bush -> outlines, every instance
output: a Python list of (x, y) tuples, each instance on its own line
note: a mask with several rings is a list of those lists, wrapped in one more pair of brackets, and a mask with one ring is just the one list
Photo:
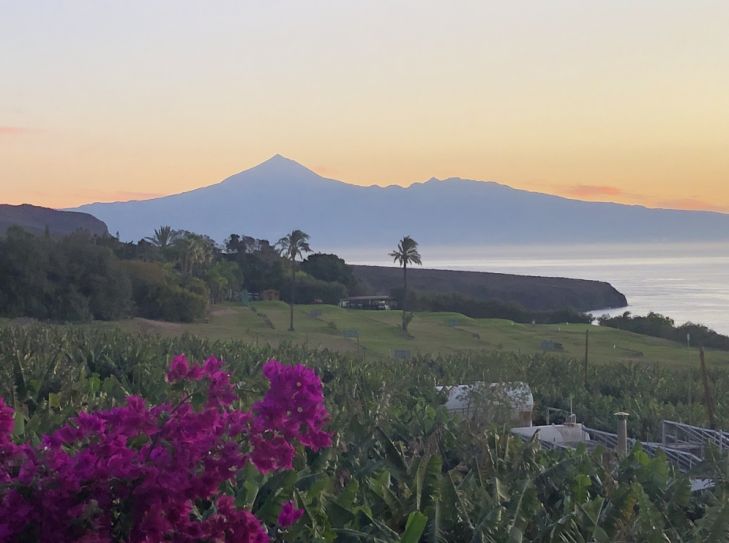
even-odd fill
[(122, 264), (131, 278), (133, 297), (136, 308), (136, 314), (145, 318), (184, 322), (190, 322), (204, 317), (207, 306), (207, 290), (204, 283), (198, 279), (188, 278), (185, 282), (185, 288), (180, 284), (177, 276), (172, 272), (159, 263), (138, 261), (126, 261)]
[[(341, 299), (347, 296), (347, 289), (342, 283), (322, 281), (311, 277), (303, 273), (298, 273), (296, 280), (296, 290), (295, 299), (296, 303), (305, 304), (309, 304), (321, 302), (327, 304), (338, 304)], [(281, 296), (284, 301), (288, 302), (290, 298), (290, 289), (291, 281), (289, 278), (284, 284), (281, 291)]]
[[(222, 362), (211, 357), (202, 365), (191, 365), (184, 356), (176, 356), (169, 369), (170, 397), (160, 405), (148, 405), (141, 396), (128, 396), (124, 406), (93, 412), (83, 412), (58, 430), (41, 438), (41, 443), (14, 444), (11, 438), (15, 413), (0, 398), (0, 540), (31, 542), (191, 541), (268, 542), (268, 533), (255, 515), (236, 506), (236, 496), (223, 491), (241, 479), (249, 463), (262, 474), (292, 469), (297, 444), (314, 451), (331, 446), (330, 436), (322, 429), (328, 418), (318, 377), (304, 366), (288, 366), (271, 359), (262, 368), (272, 387), (248, 412), (237, 408), (238, 399), (228, 373), (221, 370)], [(279, 524), (284, 529), (297, 521), (303, 513), (289, 502), (280, 509)]]
[(25, 316), (42, 319), (80, 321), (93, 319), (112, 320), (129, 315), (131, 307), (131, 284), (118, 259), (110, 249), (95, 244), (95, 239), (83, 234), (77, 234), (61, 239), (37, 237), (18, 228), (10, 228), (5, 239), (0, 239), (0, 311), (3, 315), (13, 317)]

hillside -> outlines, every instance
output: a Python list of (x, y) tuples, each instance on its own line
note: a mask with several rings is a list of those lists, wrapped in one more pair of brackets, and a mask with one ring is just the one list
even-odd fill
[(443, 180), (433, 179), (406, 187), (356, 186), (325, 178), (289, 159), (277, 155), (260, 165), (232, 176), (219, 183), (184, 193), (143, 201), (89, 204), (78, 208), (103, 220), (125, 240), (139, 240), (163, 224), (208, 235), (220, 242), (233, 232), (274, 240), (295, 226), (311, 234), (312, 246), (318, 250), (390, 248), (400, 235), (411, 234), (423, 246), (474, 247), (503, 243), (540, 243), (672, 241), (713, 241), (729, 239), (729, 215), (717, 213), (653, 209), (608, 203), (586, 202), (516, 189), (497, 183), (454, 178)]
[[(480, 272), (413, 268), (408, 270), (408, 287), (417, 291), (441, 294), (452, 293), (480, 301), (498, 301), (518, 304), (529, 310), (542, 311), (570, 308), (579, 311), (599, 309), (625, 307), (627, 303), (626, 297), (607, 282), (564, 278), (527, 276)], [(374, 294), (389, 294), (391, 290), (402, 286), (402, 269), (394, 267), (354, 265), (353, 270), (355, 278)]]
[[(670, 341), (609, 328), (581, 324), (541, 325), (519, 324), (500, 319), (472, 319), (456, 313), (418, 312), (410, 325), (411, 338), (404, 338), (399, 331), (400, 315), (398, 311), (377, 311), (349, 310), (329, 305), (301, 305), (295, 307), (296, 333), (288, 332), (288, 306), (281, 302), (258, 302), (249, 307), (229, 304), (214, 307), (207, 322), (185, 324), (136, 319), (97, 325), (104, 327), (117, 326), (129, 331), (162, 335), (166, 337), (182, 335), (186, 333), (217, 340), (238, 340), (255, 345), (305, 345), (310, 348), (325, 348), (340, 352), (355, 352), (368, 359), (406, 354), (444, 355), (467, 351), (481, 351), (528, 354), (547, 352), (551, 354), (582, 360), (584, 355), (585, 330), (590, 329), (590, 361), (599, 364), (611, 364), (621, 362), (657, 363), (674, 367), (685, 367), (690, 358), (684, 346)], [(729, 352), (709, 350), (707, 356), (711, 364), (729, 365)], [(562, 348), (550, 349), (545, 347), (558, 344)]]
[(0, 235), (4, 234), (10, 226), (17, 225), (28, 231), (38, 234), (42, 234), (47, 230), (52, 236), (61, 236), (73, 233), (78, 230), (84, 230), (92, 234), (101, 236), (108, 234), (107, 226), (102, 221), (87, 213), (57, 210), (25, 204), (21, 205), (14, 205), (0, 204)]

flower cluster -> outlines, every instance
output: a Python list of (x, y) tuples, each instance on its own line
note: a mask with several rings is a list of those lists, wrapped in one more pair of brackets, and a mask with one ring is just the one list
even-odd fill
[[(322, 429), (327, 420), (321, 383), (313, 371), (300, 365), (290, 366), (271, 360), (263, 368), (271, 387), (250, 412), (234, 408), (237, 396), (221, 361), (211, 357), (202, 364), (192, 364), (183, 356), (174, 357), (166, 377), (180, 395), (176, 401), (153, 406), (136, 396), (128, 397), (124, 406), (92, 413), (82, 413), (55, 432), (42, 438), (40, 445), (12, 443), (13, 412), (0, 398), (0, 541), (104, 542), (213, 541), (268, 542), (267, 530), (253, 514), (236, 506), (232, 497), (220, 491), (224, 483), (231, 482), (249, 461), (262, 472), (291, 468), (297, 443), (315, 450), (330, 445), (330, 436)], [(302, 516), (290, 502), (283, 507), (278, 523), (287, 528)], [(203, 403), (193, 401), (203, 391)]]

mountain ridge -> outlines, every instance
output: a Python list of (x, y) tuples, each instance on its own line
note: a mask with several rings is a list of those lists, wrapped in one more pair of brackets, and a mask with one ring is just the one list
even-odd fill
[(87, 213), (71, 211), (63, 211), (27, 204), (16, 205), (0, 204), (0, 235), (4, 234), (10, 226), (19, 226), (26, 230), (36, 234), (44, 234), (47, 228), (49, 235), (60, 236), (68, 235), (78, 230), (85, 230), (93, 235), (102, 236), (108, 234), (108, 228), (102, 221)]
[(273, 240), (294, 227), (307, 231), (318, 248), (391, 246), (399, 235), (410, 233), (422, 243), (461, 246), (474, 244), (657, 241), (729, 241), (729, 215), (717, 212), (659, 209), (608, 202), (590, 202), (515, 188), (493, 181), (483, 181), (453, 177), (415, 182), (408, 186), (351, 185), (342, 181), (321, 176), (307, 167), (280, 155), (275, 155), (263, 163), (232, 175), (217, 183), (180, 193), (147, 200), (87, 204), (73, 209), (90, 213), (105, 221), (112, 231), (119, 231), (123, 239), (139, 240), (163, 224), (207, 234), (220, 242), (232, 233), (242, 233)]

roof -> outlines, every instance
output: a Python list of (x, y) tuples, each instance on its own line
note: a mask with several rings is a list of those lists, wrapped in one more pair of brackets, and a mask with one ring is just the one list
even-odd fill
[(534, 434), (538, 432), (537, 438), (541, 441), (553, 443), (578, 443), (590, 441), (590, 436), (581, 423), (569, 424), (549, 425), (526, 427), (518, 427), (510, 429), (512, 433), (528, 438), (531, 438)]
[(503, 382), (493, 383), (477, 382), (469, 385), (439, 386), (435, 388), (448, 391), (448, 399), (445, 405), (448, 410), (458, 410), (469, 409), (472, 403), (478, 404), (479, 400), (494, 403), (508, 403), (512, 408), (522, 411), (531, 411), (534, 406), (534, 400), (529, 385), (524, 382)]
[(357, 301), (380, 300), (389, 300), (392, 298), (388, 295), (376, 295), (372, 296), (358, 296), (348, 297), (344, 300), (353, 301)]

